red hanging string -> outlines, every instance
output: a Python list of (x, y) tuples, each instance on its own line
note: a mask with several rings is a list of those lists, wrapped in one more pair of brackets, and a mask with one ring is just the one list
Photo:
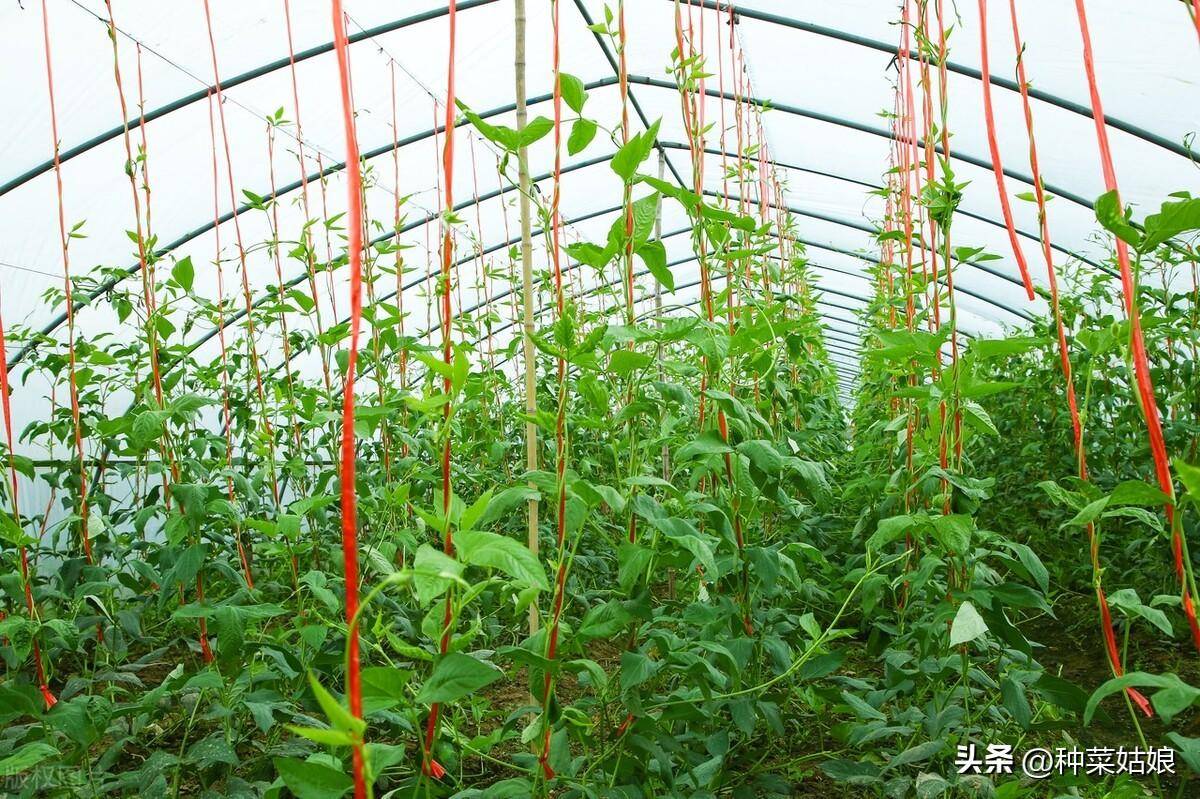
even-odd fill
[[(7, 467), (11, 493), (12, 517), (15, 524), (23, 528), (20, 515), (17, 471), (15, 463), (14, 439), (12, 423), (5, 332), (2, 314), (0, 314), (0, 406), (2, 406), (5, 441), (7, 448)], [(32, 591), (32, 577), (27, 548), (22, 544), (19, 548), (19, 557), (26, 608), (31, 621), (36, 621), (37, 616)], [(42, 661), (39, 643), (35, 635), (32, 642), (32, 653), (34, 659), (36, 677), (47, 711), (56, 704), (57, 700), (48, 687)]]
[(58, 218), (64, 276), (64, 289), (68, 335), (68, 364), (70, 395), (76, 452), (79, 466), (80, 528), (82, 546), (88, 563), (94, 562), (89, 533), (88, 487), (83, 443), (77, 379), (74, 326), (74, 308), (69, 253), (69, 236), (66, 225), (58, 130), (50, 42), (47, 3), (43, 0), (43, 39), (52, 137), (53, 157), (58, 209)]
[(271, 228), (273, 243), (273, 259), (277, 281), (276, 285), (280, 306), (278, 316), (284, 359), (285, 383), (287, 392), (289, 420), (297, 453), (303, 449), (300, 426), (295, 411), (295, 382), (292, 366), (292, 353), (286, 315), (283, 304), (285, 285), (282, 272), (282, 246), (278, 211), (277, 186), (275, 171), (275, 125), (269, 122), (266, 127), (268, 151), (269, 181), (271, 192)]
[(266, 400), (256, 343), (257, 339), (245, 251), (241, 233), (229, 138), (224, 112), (223, 95), (211, 16), (209, 0), (203, 0), (214, 82), (214, 89), (227, 169), (227, 183), (240, 266), (248, 336), (247, 341), (260, 411), (261, 420), (268, 444), (269, 466), (273, 497), (277, 507), (281, 501), (275, 464), (275, 440), (270, 419), (266, 411)]
[[(348, 628), (347, 655), (347, 694), (350, 713), (360, 720), (363, 715), (360, 676), (360, 662), (358, 624), (359, 587), (357, 537), (354, 386), (362, 313), (362, 260), (363, 238), (362, 182), (353, 108), (350, 95), (348, 43), (341, 0), (332, 0), (332, 21), (342, 103), (342, 114), (347, 154), (346, 159), (348, 207), (348, 256), (350, 271), (351, 330), (345, 382), (343, 392), (343, 419), (341, 441), (340, 486), (342, 521), (342, 550), (345, 585), (345, 609)], [(353, 768), (356, 799), (365, 799), (367, 792), (363, 746), (362, 740), (355, 740), (353, 748)]]
[[(567, 450), (565, 418), (566, 400), (566, 361), (561, 355), (557, 360), (558, 390), (556, 424), (556, 472), (557, 494), (556, 536), (558, 563), (550, 621), (547, 632), (546, 658), (551, 661), (556, 658), (568, 565), (566, 546), (566, 488), (565, 477)], [(565, 310), (561, 263), (561, 219), (560, 214), (562, 142), (562, 98), (559, 0), (552, 0), (551, 5), (553, 42), (552, 49), (554, 80), (553, 98), (555, 159), (550, 215), (552, 247), (551, 254), (555, 291), (555, 306), (558, 319), (562, 320)], [(549, 712), (553, 687), (553, 679), (549, 669), (545, 675), (542, 706), (544, 731), (539, 763), (547, 780), (556, 775), (550, 764), (552, 728)]]
[[(399, 155), (399, 139), (395, 79), (395, 62), (389, 60), (391, 113), (393, 135), (396, 145), (392, 147), (393, 173), (393, 230), (398, 236), (401, 226), (401, 200), (399, 192), (400, 178)], [(395, 251), (396, 293), (399, 321), (399, 334), (402, 341), (405, 337), (405, 318), (403, 288), (403, 280), (404, 266), (403, 251), (398, 245)], [(401, 347), (398, 360), (399, 382), (402, 391), (407, 388), (407, 365), (408, 347), (405, 342)], [(408, 442), (402, 438), (401, 449), (401, 457), (407, 457), (409, 450)], [(402, 426), (406, 426), (408, 409), (406, 404), (401, 411)]]
[[(311, 219), (310, 213), (309, 186), (305, 159), (303, 133), (299, 98), (289, 0), (283, 0), (286, 31), (289, 55), (289, 62), (298, 149), (298, 160), (301, 188), (301, 200), (304, 216), (303, 239), (305, 246), (305, 263), (309, 281), (310, 295), (313, 302), (316, 328), (319, 338), (323, 333), (323, 325), (316, 282), (312, 235), (309, 223)], [(318, 343), (321, 358), (323, 378), (326, 390), (332, 394), (332, 384), (328, 358), (328, 350), (326, 344)]]
[[(457, 0), (449, 0), (448, 26), (449, 30), (449, 44), (444, 128), (445, 138), (442, 154), (443, 188), (443, 211), (449, 213), (454, 207), (453, 199), (455, 106), (456, 23)], [(453, 359), (451, 328), (452, 303), (451, 298), (454, 246), (451, 225), (443, 218), (441, 265), (441, 321), (443, 340), (443, 361), (448, 367)], [(449, 520), (452, 494), (451, 475), (451, 432), (449, 420), (452, 409), (448, 401), (444, 407), (446, 435), (441, 456), (441, 465), (443, 512), (446, 528), (443, 545), (444, 552), (450, 556), (454, 552), (452, 532)], [(436, 737), (440, 705), (434, 702), (427, 723), (422, 769), (425, 774), (439, 779), (446, 771), (433, 757), (433, 747)], [(443, 655), (448, 651), (450, 642), (450, 622), (452, 618), (452, 591), (447, 590), (440, 651)], [(443, 389), (448, 398), (451, 393), (451, 377), (445, 376), (443, 383)]]
[(987, 0), (978, 0), (980, 19), (980, 56), (982, 77), (979, 82), (982, 88), (983, 106), (989, 147), (1002, 213), (1009, 239), (1029, 300), (1034, 300), (1035, 294), (1024, 254), (1014, 227), (1011, 208), (996, 135), (996, 128), (992, 103), (988, 51), (987, 12)]
[[(1082, 436), (1082, 424), (1077, 402), (1065, 326), (1060, 305), (1056, 272), (1053, 261), (1045, 193), (1042, 181), (1033, 124), (1032, 107), (1029, 98), (1023, 47), (1016, 9), (1015, 0), (1009, 0), (1014, 47), (1017, 54), (1016, 68), (1019, 88), (1022, 99), (1029, 149), (1029, 160), (1039, 215), (1039, 231), (1047, 273), (1052, 312), (1055, 320), (1057, 340), (1071, 423), (1079, 478), (1085, 481), (1089, 479), (1086, 453)], [(1123, 673), (1106, 595), (1101, 585), (1102, 573), (1094, 524), (1088, 523), (1087, 531), (1102, 633), (1109, 662), (1115, 676), (1120, 677)], [(1135, 689), (1129, 688), (1126, 692), (1148, 718), (1153, 712), (1147, 699)]]
[[(215, 253), (214, 261), (217, 279), (217, 300), (216, 305), (218, 316), (217, 332), (221, 353), (221, 361), (223, 428), (226, 446), (227, 490), (229, 501), (234, 503), (234, 489), (232, 477), (233, 462), (232, 421), (229, 387), (229, 376), (225, 330), (223, 273), (221, 253), (221, 240), (219, 218), (219, 177), (213, 104), (213, 93), (209, 91), (208, 105), (213, 183), (213, 202)], [(242, 541), (240, 524), (235, 529), (235, 541), (239, 558), (248, 587), (253, 590), (254, 583), (246, 550)], [(201, 617), (202, 624), (205, 619)]]
[[(1115, 242), (1126, 312), (1130, 326), (1130, 343), (1139, 398), (1146, 424), (1151, 452), (1160, 488), (1169, 498), (1165, 505), (1165, 512), (1172, 531), (1172, 545), (1177, 576), (1180, 582), (1184, 608), (1196, 647), (1200, 650), (1200, 630), (1187, 580), (1188, 567), (1184, 562), (1182, 534), (1175, 522), (1174, 489), (1152, 377), (1146, 353), (1128, 247), (1122, 239), (1116, 237)], [(1120, 207), (1119, 192), (1095, 70), (1091, 39), (1088, 26), (1084, 0), (1075, 0), (1083, 46), (1083, 57), (1105, 184), (1108, 191), (1115, 192)]]

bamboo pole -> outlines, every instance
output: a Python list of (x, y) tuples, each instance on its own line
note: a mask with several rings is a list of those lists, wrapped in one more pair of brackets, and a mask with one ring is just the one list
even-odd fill
[[(538, 468), (537, 443), (537, 425), (531, 420), (536, 413), (537, 407), (533, 336), (534, 316), (530, 196), (531, 188), (527, 147), (521, 147), (518, 153), (519, 195), (519, 209), (521, 232), (523, 319), (523, 340), (525, 403), (528, 418), (525, 424), (526, 470), (532, 471)], [(526, 82), (526, 15), (525, 0), (515, 0), (515, 82), (517, 129), (523, 131), (527, 123)], [(539, 551), (538, 528), (538, 500), (529, 499), (527, 537), (529, 551), (537, 558)], [(538, 630), (538, 608), (532, 602), (529, 609), (529, 630), (532, 637)]]

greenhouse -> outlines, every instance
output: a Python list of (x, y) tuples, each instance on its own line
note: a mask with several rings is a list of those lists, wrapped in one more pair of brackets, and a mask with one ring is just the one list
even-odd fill
[(0, 791), (4, 796), (546, 799), (1200, 797), (1200, 627), (1194, 549), (1200, 546), (1200, 0), (276, 0), (11, 0), (0, 8), (0, 381)]

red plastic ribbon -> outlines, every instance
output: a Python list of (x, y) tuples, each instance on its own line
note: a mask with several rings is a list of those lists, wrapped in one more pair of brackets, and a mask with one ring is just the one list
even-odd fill
[[(358, 625), (358, 568), (355, 476), (354, 385), (362, 312), (362, 260), (363, 234), (362, 183), (350, 87), (347, 37), (341, 0), (332, 0), (332, 18), (342, 104), (342, 113), (347, 152), (346, 162), (348, 205), (348, 255), (350, 271), (351, 334), (343, 396), (343, 421), (341, 443), (340, 486), (342, 517), (342, 549), (345, 584), (345, 608), (348, 627), (347, 692), (350, 713), (357, 718), (362, 719)], [(362, 743), (357, 740), (352, 751), (356, 799), (365, 799), (367, 794)]]
[[(449, 43), (444, 131), (445, 135), (442, 160), (444, 198), (443, 205), (444, 211), (449, 212), (453, 209), (453, 190), (455, 97), (456, 27), (457, 1), (450, 0), (448, 17)], [(451, 335), (451, 269), (453, 262), (453, 239), (450, 224), (443, 222), (441, 265), (442, 295), (441, 319), (443, 338), (443, 360), (448, 366), (453, 358)], [(453, 554), (453, 539), (449, 521), (452, 492), (451, 479), (451, 449), (450, 426), (446, 424), (446, 437), (441, 455), (441, 470), (443, 494), (443, 513), (447, 524), (442, 548), (446, 554)], [(446, 772), (432, 757), (441, 705), (434, 702), (427, 722), (424, 751), (423, 772), (436, 778)], [(448, 651), (450, 640), (449, 626), (452, 616), (451, 594), (448, 590), (446, 597), (440, 651), (443, 655)], [(452, 388), (451, 379), (448, 375), (443, 382), (444, 391), (448, 397)], [(448, 401), (444, 408), (444, 418), (449, 419), (451, 408)]]
[[(1192, 630), (1195, 645), (1200, 649), (1200, 630), (1186, 581), (1181, 538), (1174, 524), (1174, 489), (1153, 382), (1146, 353), (1128, 247), (1122, 239), (1116, 236), (1115, 243), (1127, 316), (1130, 324), (1130, 341), (1138, 393), (1147, 428), (1149, 443), (1160, 488), (1170, 498), (1165, 506), (1166, 516), (1173, 530), (1173, 552), (1177, 576), (1180, 580), (1184, 611)], [(1086, 15), (1084, 0), (1075, 0), (1083, 47), (1083, 55), (1106, 190), (1116, 193), (1119, 206), (1120, 198), (1095, 71), (1092, 46)]]
[(1033, 300), (1035, 295), (1027, 264), (1014, 225), (996, 134), (996, 127), (993, 113), (988, 55), (987, 10), (987, 0), (978, 0), (980, 19), (980, 55), (982, 76), (980, 80), (989, 148), (1003, 217), (1011, 245), (1029, 300)]

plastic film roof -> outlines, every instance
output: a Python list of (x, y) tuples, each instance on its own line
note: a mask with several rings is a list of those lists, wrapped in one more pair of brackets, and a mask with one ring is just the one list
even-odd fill
[[(269, 214), (243, 207), (233, 223), (233, 204), (275, 192), (282, 239), (319, 212), (300, 203), (300, 175), (327, 177), (310, 183), (310, 202), (331, 217), (345, 210), (343, 144), (328, 3), (295, 0), (289, 9), (297, 90), (294, 98), (284, 0), (211, 0), (213, 37), (224, 94), (225, 137), (219, 127), (215, 208), (210, 88), (215, 79), (202, 1), (112, 0), (127, 113), (121, 114), (104, 0), (44, 0), (49, 16), (66, 220), (87, 235), (71, 242), (72, 273), (120, 269), (136, 282), (137, 252), (126, 232), (135, 226), (121, 125), (128, 119), (136, 147), (144, 133), (152, 188), (152, 232), (168, 260), (192, 256), (198, 292), (217, 300), (216, 258), (224, 265), (226, 294), (241, 289), (236, 233), (249, 245), (273, 238)], [(860, 311), (872, 292), (867, 269), (879, 256), (873, 232), (884, 215), (883, 198), (874, 193), (889, 166), (890, 125), (880, 114), (893, 106), (900, 10), (895, 0), (751, 0), (735, 4), (735, 35), (753, 91), (746, 101), (768, 105), (762, 132), (812, 267), (832, 358), (846, 385), (857, 374)], [(437, 259), (441, 132), (435, 130), (445, 96), (448, 26), (444, 2), (347, 0), (358, 138), (373, 180), (365, 198), (377, 237), (392, 228), (395, 194), (407, 197), (401, 241), (408, 267), (400, 297), (417, 332), (436, 326), (428, 311)], [(1200, 191), (1188, 145), (1200, 124), (1200, 45), (1182, 3), (1089, 0), (1087, 7), (1122, 198), (1144, 215), (1173, 190)], [(0, 8), (0, 72), (6, 109), (0, 139), (0, 307), (7, 325), (61, 332), (61, 312), (42, 296), (63, 281), (40, 0)], [(1042, 168), (1048, 192), (1056, 258), (1099, 269), (1107, 254), (1089, 204), (1104, 191), (1073, 3), (1018, 0)], [(983, 268), (964, 263), (955, 274), (960, 326), (968, 335), (996, 335), (1045, 307), (1026, 300), (1001, 218), (983, 121), (977, 4), (946, 2), (950, 17), (949, 124), (957, 179), (968, 182), (954, 225), (955, 242), (1001, 255)], [(515, 195), (497, 173), (497, 149), (464, 126), (455, 130), (458, 163), (453, 190), (474, 241), (459, 240), (457, 308), (496, 307), (499, 348), (514, 334), (518, 297), (502, 283), (490, 293), (478, 270), (497, 266), (519, 233)], [(676, 88), (669, 73), (676, 9), (673, 0), (629, 0), (626, 5), (634, 131), (661, 117), (660, 143), (669, 178), (692, 184), (691, 166)], [(458, 20), (458, 98), (493, 122), (515, 126), (513, 0), (460, 0)], [(601, 136), (586, 152), (563, 159), (562, 208), (567, 240), (601, 241), (620, 211), (621, 195), (607, 163), (615, 149)], [(614, 125), (620, 104), (612, 51), (587, 26), (605, 14), (600, 0), (561, 0), (562, 69), (589, 85), (588, 116)], [(993, 101), (1010, 194), (1028, 193), (1027, 145), (1006, 2), (992, 2), (989, 16)], [(552, 84), (550, 2), (529, 0), (527, 75), (530, 116), (549, 115)], [(699, 277), (682, 210), (666, 203), (661, 228), (678, 287), (662, 301), (670, 313), (697, 302)], [(727, 5), (692, 0), (693, 26), (704, 25), (708, 73), (731, 75)], [(109, 334), (111, 343), (135, 334), (104, 302), (80, 308), (75, 322), (83, 335)], [(1037, 285), (1047, 282), (1038, 254), (1036, 205), (1014, 199), (1015, 221)], [(262, 300), (277, 280), (272, 251), (246, 246), (246, 277), (253, 298)], [(344, 270), (320, 281), (319, 299), (326, 319), (346, 317), (348, 289)], [(548, 136), (530, 150), (531, 173), (547, 193), (554, 152)], [(19, 430), (39, 412), (33, 398), (50, 392), (34, 381), (17, 395), (14, 422)], [(709, 136), (705, 188), (719, 195), (722, 156), (717, 135)], [(707, 120), (732, 119), (735, 105), (708, 80)], [(573, 269), (569, 277), (577, 292), (601, 302), (593, 270)], [(192, 329), (199, 358), (218, 357), (213, 331), (203, 322)], [(263, 330), (259, 350), (270, 364), (283, 357), (277, 334)], [(280, 265), (286, 282), (305, 278), (302, 263), (284, 257)], [(277, 127), (271, 156), (266, 118), (280, 108), (288, 124)], [(639, 312), (653, 312), (649, 278), (639, 285)], [(296, 363), (315, 377), (316, 357), (301, 356)], [(544, 268), (548, 255), (535, 236), (535, 264)]]

